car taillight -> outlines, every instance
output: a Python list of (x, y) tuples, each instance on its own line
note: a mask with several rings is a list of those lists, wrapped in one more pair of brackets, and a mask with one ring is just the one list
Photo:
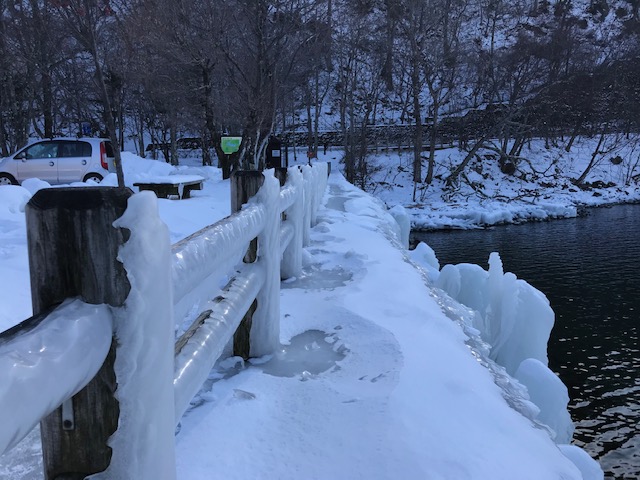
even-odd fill
[(108, 171), (108, 163), (107, 159), (106, 148), (104, 142), (100, 142), (100, 159), (102, 168), (103, 168)]

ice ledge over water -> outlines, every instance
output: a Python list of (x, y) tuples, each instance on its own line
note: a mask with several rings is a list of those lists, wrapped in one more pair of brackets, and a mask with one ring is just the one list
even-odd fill
[[(554, 313), (545, 295), (510, 272), (505, 273), (499, 254), (495, 252), (490, 255), (488, 271), (475, 264), (445, 265), (441, 270), (435, 252), (427, 244), (421, 243), (410, 254), (412, 260), (425, 269), (428, 279), (446, 294), (439, 299), (444, 310), (453, 319), (457, 321), (469, 336), (468, 345), (481, 362), (491, 371), (497, 384), (502, 388), (506, 400), (515, 409), (548, 430), (549, 434), (562, 451), (580, 470), (584, 479), (603, 479), (604, 475), (598, 463), (579, 447), (570, 445), (574, 429), (568, 410), (569, 397), (567, 388), (557, 376), (548, 368), (547, 345), (554, 322)], [(460, 302), (462, 308), (455, 307), (455, 302)], [(466, 314), (464, 307), (470, 308)]]

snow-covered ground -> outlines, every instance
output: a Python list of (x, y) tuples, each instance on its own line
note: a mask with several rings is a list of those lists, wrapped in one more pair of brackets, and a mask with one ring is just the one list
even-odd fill
[[(440, 270), (432, 251), (424, 244), (410, 254), (400, 243), (398, 226), (381, 203), (348, 184), (340, 174), (334, 173), (305, 253), (304, 275), (284, 283), (281, 298), (281, 350), (274, 356), (246, 364), (235, 358), (220, 362), (184, 417), (176, 437), (177, 477), (183, 479), (236, 478), (347, 479), (359, 478), (502, 479), (598, 479), (604, 475), (581, 449), (567, 445), (572, 429), (566, 417), (567, 390), (546, 367), (546, 343), (553, 317), (544, 295), (502, 270), (498, 255), (492, 256), (491, 269), (447, 267)], [(33, 179), (21, 187), (0, 187), (0, 274), (5, 280), (0, 291), (0, 331), (31, 315), (24, 204), (43, 183)], [(229, 214), (229, 183), (221, 179), (219, 169), (190, 166), (178, 168), (128, 155), (124, 161), (127, 183), (173, 173), (205, 176), (204, 188), (187, 200), (158, 200), (159, 214), (168, 227), (172, 243)], [(409, 208), (414, 224), (469, 227), (501, 203), (512, 213), (494, 217), (501, 221), (527, 217), (524, 203), (493, 201), (465, 194), (465, 215), (448, 199), (438, 198), (435, 186), (424, 194), (425, 209)], [(41, 478), (37, 431), (0, 459), (0, 477), (12, 479)], [(610, 196), (594, 197), (592, 192), (557, 193), (551, 186), (538, 200), (567, 210), (590, 199), (622, 202), (638, 196), (637, 190), (619, 188)], [(389, 206), (402, 203), (412, 208), (406, 186), (377, 191)], [(508, 196), (523, 189), (523, 181), (499, 180), (488, 196)], [(407, 157), (388, 156), (391, 172), (410, 161)], [(325, 158), (336, 168), (339, 153), (331, 150)], [(405, 185), (403, 171), (392, 181)], [(498, 324), (505, 326), (503, 335), (496, 334)], [(453, 299), (467, 302), (478, 314)], [(507, 299), (522, 298), (520, 307)], [(115, 184), (115, 178), (106, 178), (103, 184)], [(402, 218), (400, 208), (392, 213)]]
[(590, 186), (581, 190), (570, 181), (578, 178), (587, 167), (598, 144), (598, 138), (578, 138), (568, 153), (564, 149), (564, 143), (547, 149), (542, 140), (532, 140), (521, 152), (516, 175), (506, 175), (500, 172), (497, 153), (482, 148), (453, 188), (446, 188), (444, 180), (452, 169), (461, 162), (465, 154), (455, 147), (436, 151), (435, 179), (429, 187), (418, 189), (414, 196), (411, 165), (413, 157), (410, 151), (371, 153), (371, 170), (377, 170), (371, 177), (368, 190), (389, 205), (404, 205), (410, 213), (413, 227), (417, 229), (474, 228), (498, 224), (576, 216), (582, 208), (618, 203), (640, 202), (640, 145), (636, 145), (638, 138), (623, 139), (611, 137), (601, 146), (593, 168), (584, 181)]

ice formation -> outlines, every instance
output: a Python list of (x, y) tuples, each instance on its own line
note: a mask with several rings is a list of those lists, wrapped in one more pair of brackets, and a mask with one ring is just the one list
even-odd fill
[(112, 317), (108, 306), (86, 304), (78, 300), (68, 300), (50, 314), (33, 329), (0, 343), (0, 435), (0, 454), (16, 445), (42, 418), (56, 409), (62, 402), (82, 389), (96, 374), (104, 362), (112, 342)]
[(124, 480), (134, 478), (141, 480), (175, 479), (173, 368), (174, 362), (174, 338), (169, 231), (158, 215), (157, 199), (152, 192), (142, 192), (131, 197), (124, 215), (115, 222), (115, 226), (129, 229), (132, 235), (120, 251), (119, 258), (124, 264), (132, 288), (123, 308), (116, 312), (116, 334), (119, 344), (115, 366), (118, 385), (116, 396), (120, 403), (120, 415), (118, 429), (108, 442), (113, 449), (112, 461), (106, 471), (89, 477), (95, 479)]
[(444, 290), (453, 298), (478, 312), (476, 328), (481, 332), (482, 337), (491, 347), (491, 358), (504, 367), (512, 376), (524, 359), (534, 358), (547, 365), (547, 344), (554, 321), (554, 313), (543, 293), (511, 273), (504, 273), (499, 255), (495, 252), (490, 255), (488, 272), (477, 265), (465, 264), (444, 266), (435, 285)]
[(559, 444), (567, 444), (571, 442), (574, 426), (567, 409), (569, 398), (567, 388), (557, 376), (538, 360), (531, 358), (523, 361), (515, 373), (514, 377), (526, 386), (531, 400), (540, 410), (537, 420), (551, 428), (555, 434), (555, 442)]

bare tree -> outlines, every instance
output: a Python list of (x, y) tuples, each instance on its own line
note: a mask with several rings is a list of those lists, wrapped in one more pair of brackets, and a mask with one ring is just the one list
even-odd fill
[(242, 113), (242, 142), (237, 162), (242, 168), (261, 169), (264, 165), (264, 154), (269, 138), (272, 134), (281, 88), (289, 88), (297, 62), (306, 48), (312, 43), (315, 35), (308, 27), (308, 23), (313, 17), (315, 0), (226, 0), (224, 4), (224, 15), (233, 27), (220, 44), (229, 72), (229, 88), (236, 103), (236, 109)]
[(113, 146), (118, 184), (121, 188), (125, 186), (120, 149), (120, 144), (116, 127), (116, 122), (113, 112), (113, 103), (109, 92), (105, 75), (105, 59), (106, 55), (105, 48), (107, 44), (105, 36), (109, 26), (113, 23), (113, 12), (108, 0), (52, 0), (52, 3), (71, 34), (81, 47), (85, 50), (92, 60), (94, 69), (94, 82), (103, 107), (103, 114), (108, 133)]

